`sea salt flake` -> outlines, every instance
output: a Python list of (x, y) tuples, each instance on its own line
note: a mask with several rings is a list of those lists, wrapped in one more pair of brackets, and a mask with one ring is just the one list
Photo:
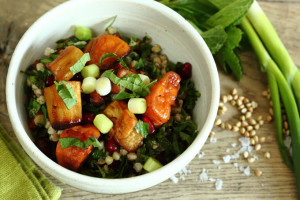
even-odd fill
[(208, 178), (208, 181), (213, 182), (217, 181), (216, 180), (215, 178)]
[(240, 144), (241, 142), (242, 147), (246, 147), (250, 146), (250, 138), (248, 137), (241, 137), (240, 139), (239, 137)]
[(206, 170), (207, 169), (203, 168), (201, 173), (200, 176), (200, 181), (203, 182), (208, 181), (208, 176), (206, 172)]
[(198, 158), (203, 158), (205, 154), (204, 152), (200, 152), (196, 155), (198, 155)]
[(217, 179), (215, 184), (216, 190), (221, 190), (222, 189), (223, 181), (221, 179)]
[(230, 151), (229, 147), (228, 149), (227, 147), (226, 152), (229, 153)]
[(248, 165), (246, 169), (244, 169), (243, 173), (247, 176), (251, 175), (250, 174), (250, 167)]
[(220, 161), (218, 160), (212, 160), (213, 164), (218, 165), (220, 164)]
[(231, 159), (231, 156), (229, 155), (227, 155), (223, 157), (224, 164), (225, 163), (229, 163)]
[(232, 147), (236, 147), (236, 143), (232, 143), (231, 145)]
[(233, 163), (234, 167), (238, 168), (236, 167), (238, 167), (238, 163)]
[(216, 143), (217, 142), (217, 138), (215, 137), (210, 137), (210, 143)]
[(242, 166), (240, 166), (239, 169), (241, 172), (244, 172), (244, 167)]

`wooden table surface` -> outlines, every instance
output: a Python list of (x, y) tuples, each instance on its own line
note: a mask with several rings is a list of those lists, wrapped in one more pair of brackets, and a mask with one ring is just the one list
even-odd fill
[[(205, 152), (205, 156), (201, 159), (197, 157), (190, 163), (188, 167), (193, 172), (185, 176), (185, 181), (181, 180), (176, 184), (169, 180), (143, 191), (133, 193), (117, 195), (107, 195), (90, 193), (64, 184), (55, 179), (48, 174), (47, 175), (54, 183), (63, 188), (61, 199), (296, 199), (295, 181), (292, 173), (283, 163), (279, 153), (275, 132), (275, 128), (274, 121), (263, 126), (257, 133), (260, 136), (264, 136), (268, 139), (262, 146), (262, 150), (255, 152), (259, 159), (255, 162), (250, 164), (244, 159), (240, 159), (236, 162), (241, 166), (250, 166), (252, 175), (248, 176), (243, 175), (238, 169), (233, 166), (233, 162), (226, 164), (222, 162), (218, 165), (213, 164), (212, 160), (222, 160), (222, 157), (237, 151), (238, 147), (231, 147), (232, 143), (238, 143), (239, 134), (215, 128), (217, 143), (210, 143), (207, 141), (201, 151)], [(23, 34), (34, 21), (47, 11), (66, 0), (24, 0), (20, 1), (6, 0), (0, 0), (0, 118), (1, 124), (13, 135), (11, 123), (8, 118), (5, 95), (5, 82), (10, 59), (15, 47)], [(297, 66), (300, 66), (300, 0), (265, 0), (258, 2), (266, 13), (289, 51)], [(256, 58), (252, 52), (242, 54), (242, 60), (244, 68), (244, 75), (242, 80), (238, 83), (230, 77), (223, 74), (220, 69), (221, 94), (228, 94), (231, 89), (237, 88), (238, 93), (258, 102), (260, 108), (254, 112), (256, 116), (261, 115), (265, 117), (269, 107), (269, 101), (260, 94), (267, 89), (266, 75), (260, 72)], [(200, 182), (199, 176), (203, 168), (207, 169), (209, 177), (223, 179), (223, 186), (222, 190), (216, 190), (213, 182)], [(238, 117), (237, 112), (234, 108), (230, 108), (224, 117), (232, 121)], [(260, 169), (263, 174), (259, 177), (255, 176), (253, 172), (254, 169)], [(263, 154), (268, 150), (271, 154), (271, 159), (264, 159)]]

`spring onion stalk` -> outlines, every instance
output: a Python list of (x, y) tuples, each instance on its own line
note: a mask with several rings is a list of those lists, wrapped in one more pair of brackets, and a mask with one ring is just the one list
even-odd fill
[(276, 79), (273, 74), (267, 72), (269, 86), (271, 94), (273, 106), (275, 123), (276, 123), (276, 127), (278, 142), (279, 149), (283, 160), (288, 167), (292, 170), (293, 170), (293, 165), (290, 159), (290, 156), (288, 151), (283, 141), (282, 126), (282, 116), (279, 90)]
[(271, 56), (277, 64), (287, 80), (289, 84), (291, 84), (296, 100), (298, 106), (298, 110), (300, 110), (300, 71), (296, 66), (284, 45), (281, 41), (279, 37), (274, 28), (265, 14), (259, 5), (255, 0), (247, 14), (247, 18), (248, 18), (264, 44)]
[[(259, 37), (246, 17), (242, 21), (241, 25), (245, 32), (256, 54), (261, 65), (261, 70), (264, 71), (275, 77), (279, 90), (281, 98), (283, 102), (287, 115), (289, 125), (292, 139), (292, 148), (293, 167), (296, 179), (296, 187), (298, 191), (298, 199), (300, 199), (300, 138), (300, 119), (298, 110), (295, 98), (291, 89), (287, 81), (277, 65), (271, 57), (265, 48)], [(273, 87), (273, 85), (269, 87)]]

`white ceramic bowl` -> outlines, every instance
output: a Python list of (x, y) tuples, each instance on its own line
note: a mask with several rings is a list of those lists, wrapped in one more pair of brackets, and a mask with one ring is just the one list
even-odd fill
[[(18, 139), (26, 152), (37, 164), (51, 175), (65, 183), (84, 190), (100, 193), (126, 193), (141, 190), (157, 184), (167, 179), (184, 167), (194, 158), (204, 144), (213, 125), (218, 106), (219, 94), (219, 81), (216, 66), (210, 51), (201, 37), (187, 21), (175, 12), (161, 4), (151, 0), (76, 0), (63, 3), (45, 14), (34, 23), (23, 36), (15, 50), (10, 64), (6, 86), (7, 103), (10, 119)], [(38, 58), (42, 56), (45, 47), (55, 47), (55, 41), (73, 34), (74, 25), (83, 25), (92, 28), (93, 32), (97, 34), (103, 33), (104, 29), (115, 15), (118, 15), (114, 25), (128, 35), (142, 37), (147, 33), (153, 38), (153, 42), (160, 44), (171, 61), (191, 62), (193, 66), (193, 79), (197, 88), (202, 94), (195, 108), (194, 116), (199, 128), (199, 134), (190, 147), (176, 159), (163, 167), (153, 172), (132, 178), (116, 179), (104, 179), (91, 177), (79, 174), (62, 167), (43, 154), (33, 143), (26, 121), (26, 112), (24, 106), (25, 95), (23, 91), (23, 84), (25, 84), (25, 76), (19, 72), (24, 70)]]

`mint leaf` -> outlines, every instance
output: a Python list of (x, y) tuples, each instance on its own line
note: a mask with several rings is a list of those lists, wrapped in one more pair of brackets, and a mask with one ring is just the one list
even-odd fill
[(59, 142), (60, 142), (62, 148), (66, 148), (74, 146), (78, 147), (82, 149), (86, 149), (87, 148), (91, 145), (93, 145), (95, 147), (100, 147), (101, 145), (99, 141), (96, 138), (92, 137), (89, 138), (85, 141), (84, 142), (76, 138), (68, 137), (66, 138), (59, 138)]
[(138, 61), (138, 62), (134, 67), (135, 70), (137, 70), (144, 67), (144, 63), (142, 58), (141, 57)]
[(125, 92), (125, 90), (123, 87), (120, 92), (116, 95), (113, 97), (113, 101), (116, 101), (126, 99), (133, 98), (137, 98), (140, 96), (135, 93), (129, 93)]
[(104, 149), (100, 150), (98, 149), (94, 149), (91, 155), (92, 158), (97, 160), (101, 159), (105, 159), (106, 155), (106, 153)]
[(86, 62), (90, 61), (90, 57), (89, 53), (85, 53), (74, 65), (70, 67), (70, 69), (73, 74), (74, 75), (82, 70), (86, 63)]
[(104, 59), (109, 57), (113, 57), (117, 58), (117, 59), (121, 64), (123, 66), (127, 69), (129, 70), (129, 68), (126, 64), (123, 59), (122, 59), (114, 53), (107, 53), (105, 54), (104, 54), (101, 56), (99, 66), (102, 67), (103, 67), (102, 63)]
[(56, 89), (59, 95), (68, 109), (71, 109), (77, 102), (77, 100), (75, 92), (73, 88), (69, 83), (65, 81), (60, 81), (58, 84), (55, 80)]
[(223, 8), (218, 12), (211, 16), (205, 23), (207, 26), (212, 27), (219, 25), (223, 26), (225, 28), (232, 24), (233, 24), (241, 19), (248, 11), (253, 2), (253, 0), (237, 0), (232, 3), (228, 5)]
[(38, 103), (36, 99), (32, 98), (31, 98), (29, 103), (27, 107), (27, 108), (29, 112), (29, 117), (32, 118), (37, 114), (41, 107), (41, 104)]
[(106, 70), (102, 75), (101, 77), (106, 77), (110, 79), (114, 84), (121, 86), (130, 90), (138, 95), (142, 96), (143, 97), (147, 95), (150, 91), (149, 87), (145, 85), (139, 76), (140, 75), (134, 74), (129, 74), (122, 78), (120, 78), (115, 75), (113, 70)]
[(149, 133), (149, 124), (144, 122), (140, 120), (139, 120), (135, 127), (135, 129), (137, 132), (137, 133), (141, 134), (143, 138), (146, 138)]
[(136, 41), (138, 40), (134, 37), (130, 37), (129, 46), (132, 48), (136, 47), (137, 45)]
[(108, 28), (112, 26), (114, 23), (117, 17), (117, 15), (116, 15), (112, 17), (112, 20), (110, 24), (106, 27), (105, 31), (108, 31)]
[(205, 41), (210, 50), (212, 54), (214, 54), (220, 50), (226, 41), (227, 37), (227, 34), (222, 26), (217, 26), (213, 28), (208, 30), (208, 31), (202, 33), (201, 35)]

